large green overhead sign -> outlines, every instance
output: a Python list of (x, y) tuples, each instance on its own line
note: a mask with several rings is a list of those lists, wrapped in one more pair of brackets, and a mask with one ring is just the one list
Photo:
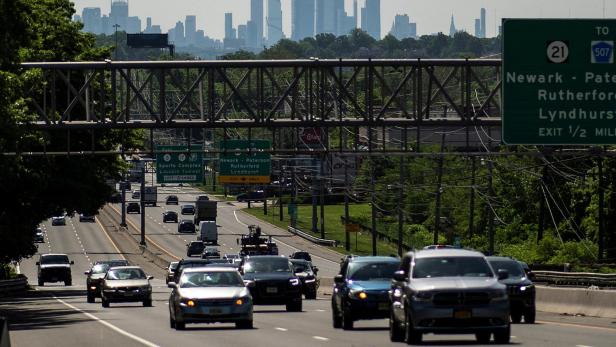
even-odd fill
[(561, 145), (606, 144), (616, 144), (616, 66), (614, 62), (614, 45), (616, 41), (616, 20), (565, 20), (503, 19), (503, 26), (502, 129), (504, 143), (511, 144)]
[[(271, 154), (265, 151), (270, 149), (271, 145), (269, 141), (265, 140), (228, 140), (220, 143), (221, 150), (226, 150), (230, 151), (229, 153), (221, 153), (219, 159), (219, 168), (220, 172), (219, 179), (219, 183), (238, 184), (266, 184), (270, 183), (271, 177)], [(242, 152), (232, 152), (237, 150)]]
[(187, 146), (157, 146), (156, 165), (157, 183), (199, 183), (203, 182), (203, 160), (202, 147), (199, 145), (192, 145), (189, 151)]

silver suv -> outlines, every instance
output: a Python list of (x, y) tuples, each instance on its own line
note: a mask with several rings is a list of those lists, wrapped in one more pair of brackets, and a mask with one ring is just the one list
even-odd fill
[(475, 334), (479, 343), (489, 343), (492, 333), (496, 343), (508, 343), (510, 339), (509, 302), (505, 285), (498, 282), (508, 277), (507, 270), (500, 270), (496, 274), (482, 253), (461, 249), (432, 249), (407, 253), (402, 260), (400, 269), (395, 273), (390, 292), (392, 306), (390, 320), (390, 340), (395, 341), (405, 341), (409, 344), (421, 344), (423, 333), (448, 334)]

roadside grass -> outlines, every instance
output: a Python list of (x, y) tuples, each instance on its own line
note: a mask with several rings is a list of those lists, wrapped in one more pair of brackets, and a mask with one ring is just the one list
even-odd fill
[[(350, 251), (345, 251), (345, 233), (344, 226), (341, 221), (341, 216), (344, 216), (344, 204), (338, 204), (334, 205), (325, 205), (324, 212), (325, 239), (332, 239), (338, 241), (338, 247), (329, 247), (338, 252), (345, 254), (372, 255), (372, 240), (371, 233), (367, 232), (350, 233)], [(291, 223), (287, 210), (287, 204), (283, 208), (283, 220), (280, 219), (279, 205), (273, 206), (268, 200), (268, 215), (264, 214), (263, 204), (260, 204), (256, 207), (242, 210), (260, 219), (284, 229), (286, 229)], [(320, 230), (321, 225), (320, 216), (320, 207), (317, 207), (317, 232), (312, 232), (312, 205), (298, 205), (298, 218), (296, 227), (301, 230), (311, 235), (318, 237), (322, 236)], [(371, 211), (369, 204), (349, 204), (349, 213), (350, 217), (370, 216)], [(392, 244), (383, 240), (377, 240), (377, 255), (384, 255), (397, 254), (397, 245)]]

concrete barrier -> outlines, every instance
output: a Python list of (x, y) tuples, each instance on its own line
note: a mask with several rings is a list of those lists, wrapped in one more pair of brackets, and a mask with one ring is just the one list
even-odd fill
[(562, 288), (538, 286), (537, 289), (536, 306), (538, 311), (550, 312), (555, 313), (580, 314), (588, 316), (611, 318), (616, 318), (616, 305), (613, 304), (616, 302), (616, 291), (612, 290), (598, 290), (582, 288)]

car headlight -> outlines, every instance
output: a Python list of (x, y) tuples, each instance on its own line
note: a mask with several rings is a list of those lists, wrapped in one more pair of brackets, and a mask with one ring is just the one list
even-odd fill
[(519, 288), (521, 292), (529, 292), (534, 290), (535, 288), (535, 286), (533, 285), (528, 285), (526, 286), (522, 286)]
[(300, 284), (300, 280), (297, 278), (291, 278), (290, 280), (289, 278), (289, 282), (292, 286), (296, 286)]
[(425, 291), (423, 292), (418, 292), (413, 295), (413, 299), (416, 301), (430, 301), (432, 298), (432, 293), (430, 292)]
[(368, 296), (366, 292), (362, 289), (354, 289), (349, 292), (349, 297), (353, 298), (357, 298), (361, 300), (366, 300)]
[(180, 306), (187, 307), (191, 307), (191, 308), (196, 306), (196, 301), (195, 301), (191, 299), (185, 299), (180, 302)]
[(312, 283), (316, 281), (317, 280), (313, 278), (311, 279), (307, 279), (306, 278), (305, 283)]
[(95, 286), (91, 286), (90, 288), (91, 290), (95, 290), (98, 288)]
[(508, 298), (507, 293), (504, 291), (494, 291), (490, 293), (490, 297), (492, 301), (500, 301), (507, 300)]

